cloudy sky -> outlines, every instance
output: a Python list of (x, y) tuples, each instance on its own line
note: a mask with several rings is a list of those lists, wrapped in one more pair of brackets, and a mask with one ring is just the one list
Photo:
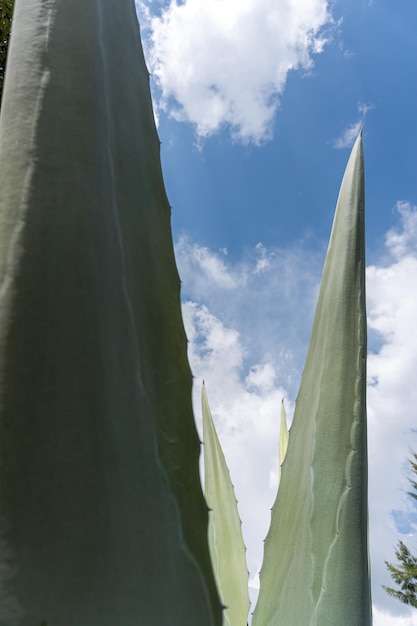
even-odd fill
[(337, 194), (351, 146), (362, 126), (366, 168), (367, 220), (367, 283), (369, 335), (368, 399), (370, 484), (370, 532), (375, 626), (416, 626), (417, 612), (388, 597), (380, 586), (391, 582), (383, 561), (394, 560), (394, 548), (400, 537), (417, 555), (417, 510), (406, 494), (409, 449), (417, 449), (417, 129), (414, 117), (417, 106), (417, 5), (414, 0), (334, 0), (156, 0), (137, 3), (161, 141), (164, 175), (171, 206), (177, 260), (183, 284), (183, 312), (189, 340), (189, 355), (195, 379), (196, 416), (199, 424), (201, 382), (204, 377), (210, 404), (236, 489), (247, 549), (252, 599), (256, 599), (257, 577), (277, 484), (277, 454), (281, 397), (291, 420), (308, 342), (317, 292)]

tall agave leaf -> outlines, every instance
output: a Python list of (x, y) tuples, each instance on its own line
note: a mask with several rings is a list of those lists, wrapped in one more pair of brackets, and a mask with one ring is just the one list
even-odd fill
[(226, 606), (224, 617), (224, 626), (246, 626), (250, 603), (248, 592), (248, 573), (246, 561), (246, 553), (241, 529), (241, 525), (234, 491), (230, 476), (214, 425), (209, 406), (204, 383), (202, 393), (202, 404), (204, 451), (204, 491), (207, 502), (211, 510), (209, 518), (209, 546), (216, 580), (222, 601)]
[(191, 377), (186, 356), (186, 342), (180, 314), (179, 285), (171, 241), (170, 212), (160, 170), (159, 143), (154, 124), (146, 66), (142, 55), (133, 0), (67, 0), (16, 0), (0, 128), (0, 623), (10, 626), (139, 626), (219, 626), (223, 618), (211, 568), (207, 537), (207, 512), (198, 477), (199, 440), (194, 425), (191, 406)]
[(324, 268), (311, 339), (282, 471), (280, 485), (265, 546), (260, 593), (252, 626), (368, 626), (371, 622), (371, 608), (368, 564), (367, 477), (367, 444), (365, 394), (366, 390), (366, 337), (364, 229), (364, 185), (362, 139), (358, 137), (349, 160), (340, 191), (330, 243)]

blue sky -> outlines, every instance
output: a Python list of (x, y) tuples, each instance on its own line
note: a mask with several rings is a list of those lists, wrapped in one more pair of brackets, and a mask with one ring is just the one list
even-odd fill
[(275, 496), (280, 402), (283, 396), (291, 418), (304, 361), (320, 276), (338, 191), (353, 140), (362, 125), (366, 167), (368, 316), (370, 345), (368, 399), (370, 479), (370, 532), (375, 626), (409, 626), (417, 624), (416, 616), (381, 590), (381, 584), (391, 584), (383, 560), (394, 560), (393, 548), (400, 537), (417, 553), (417, 512), (407, 495), (407, 458), (410, 448), (417, 449), (417, 340), (415, 330), (417, 315), (417, 192), (416, 183), (417, 161), (416, 123), (417, 4), (412, 0), (341, 0), (330, 3), (322, 0), (186, 0), (181, 2), (137, 2), (158, 124), (165, 184), (172, 209), (173, 234), (181, 279), (184, 317), (190, 344), (189, 355), (195, 378), (196, 417), (200, 420), (199, 395), (204, 376), (211, 407), (236, 487), (247, 546), (252, 597), (256, 598), (257, 574), (262, 558), (262, 541), (269, 525), (269, 508)]

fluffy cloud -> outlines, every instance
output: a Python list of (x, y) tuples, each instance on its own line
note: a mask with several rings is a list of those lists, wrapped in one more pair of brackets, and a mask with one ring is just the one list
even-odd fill
[(181, 273), (182, 279), (187, 278), (191, 280), (199, 274), (199, 278), (195, 286), (204, 284), (204, 287), (217, 289), (232, 290), (238, 288), (246, 278), (238, 272), (227, 267), (226, 262), (227, 251), (223, 250), (218, 253), (214, 253), (207, 248), (190, 242), (184, 236), (177, 242), (176, 249), (176, 255), (183, 272)]
[(240, 260), (232, 261), (223, 250), (214, 252), (183, 237), (176, 244), (176, 258), (183, 284), (183, 297), (204, 305), (228, 327), (235, 328), (244, 339), (245, 348), (242, 358), (244, 365), (249, 367), (254, 363), (274, 362), (279, 371), (280, 380), (285, 382), (286, 387), (292, 395), (296, 393), (300, 374), (308, 340), (325, 250), (311, 251), (303, 242), (291, 248), (283, 249), (266, 249), (260, 242)]
[(340, 137), (335, 140), (334, 144), (336, 148), (341, 149), (352, 147), (361, 129), (363, 121), (361, 120), (350, 124), (343, 132)]
[(375, 626), (416, 626), (416, 620), (412, 617), (403, 617), (393, 616), (387, 613), (374, 608), (373, 619)]
[(364, 125), (366, 116), (369, 111), (373, 110), (373, 105), (363, 103), (359, 103), (358, 106), (359, 119), (357, 121), (350, 124), (348, 126), (334, 142), (334, 146), (339, 149), (351, 148), (353, 145), (361, 129)]
[[(394, 547), (400, 537), (413, 550), (415, 545), (410, 535), (415, 531), (416, 510), (406, 493), (408, 487), (407, 478), (409, 450), (417, 447), (416, 425), (417, 421), (417, 339), (415, 331), (415, 322), (417, 318), (417, 298), (414, 286), (417, 274), (417, 210), (406, 203), (399, 203), (397, 207), (399, 218), (399, 226), (387, 234), (386, 241), (387, 256), (380, 265), (372, 265), (367, 269), (368, 289), (368, 321), (371, 343), (376, 345), (369, 355), (368, 362), (369, 389), (368, 393), (369, 445), (371, 472), (370, 476), (371, 510), (371, 528), (373, 539), (373, 577), (379, 582), (374, 591), (375, 600), (383, 606), (386, 602), (385, 592), (380, 588), (380, 584), (391, 584), (391, 580), (385, 568), (384, 560), (394, 561)], [(380, 546), (384, 546), (382, 555)]]
[[(233, 262), (222, 252), (210, 251), (184, 239), (178, 245), (177, 256), (185, 294), (184, 315), (189, 341), (189, 355), (195, 379), (194, 400), (199, 424), (201, 419), (200, 399), (201, 381), (205, 379), (211, 408), (236, 488), (247, 546), (252, 594), (256, 596), (257, 576), (262, 558), (262, 542), (269, 526), (271, 505), (276, 494), (280, 401), (284, 397), (288, 414), (291, 418), (304, 359), (324, 254), (297, 250), (271, 250), (259, 245), (243, 260)], [(400, 537), (413, 549), (416, 511), (406, 494), (409, 449), (417, 446), (417, 387), (415, 380), (417, 369), (417, 338), (415, 332), (417, 313), (417, 295), (413, 286), (417, 275), (417, 208), (401, 202), (398, 206), (398, 226), (387, 234), (384, 257), (367, 269), (370, 351), (368, 364), (369, 468), (370, 532), (375, 626), (412, 626), (406, 608), (382, 591), (381, 584), (392, 584), (383, 561), (394, 560), (394, 547)], [(207, 259), (211, 259), (209, 265), (220, 269), (210, 272), (205, 271)]]
[(147, 47), (150, 69), (160, 88), (160, 106), (168, 110), (174, 118), (192, 123), (201, 137), (217, 131), (224, 125), (230, 125), (233, 135), (243, 142), (261, 142), (271, 135), (271, 123), (278, 105), (279, 94), (284, 90), (288, 72), (300, 68), (306, 69), (312, 66), (312, 54), (321, 52), (327, 40), (322, 28), (331, 24), (327, 0), (305, 0), (302, 4), (296, 0), (206, 0), (186, 0), (182, 2), (171, 0), (158, 16), (150, 17), (149, 12), (138, 6), (142, 20), (150, 29)]

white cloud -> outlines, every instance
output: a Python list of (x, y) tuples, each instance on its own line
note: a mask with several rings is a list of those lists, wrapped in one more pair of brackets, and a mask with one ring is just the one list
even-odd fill
[(200, 279), (205, 279), (205, 285), (207, 283), (215, 288), (230, 289), (237, 288), (242, 278), (228, 269), (223, 258), (221, 258), (226, 256), (225, 252), (215, 253), (211, 252), (207, 247), (203, 247), (189, 242), (186, 237), (182, 237), (178, 242), (176, 248), (176, 252), (177, 258), (182, 258), (185, 256), (190, 267), (191, 273), (197, 272), (201, 273)]
[(363, 117), (367, 115), (367, 113), (375, 109), (374, 105), (363, 102), (360, 102), (358, 105), (358, 110), (359, 112)]
[[(151, 33), (147, 43), (148, 63), (161, 91), (160, 106), (166, 109), (177, 120), (192, 122), (199, 136), (206, 137), (228, 124), (235, 137), (244, 142), (252, 141), (258, 143), (270, 137), (272, 122), (289, 70), (312, 67), (312, 54), (320, 53), (327, 41), (322, 28), (332, 23), (327, 0), (306, 0), (301, 3), (295, 0), (185, 0), (171, 0), (161, 13), (150, 20)], [(139, 15), (149, 24), (149, 16), (138, 6)]]
[(257, 274), (265, 270), (270, 267), (270, 260), (267, 253), (266, 249), (260, 241), (256, 246), (255, 250), (258, 255), (256, 266), (254, 270), (255, 274)]
[(351, 124), (345, 129), (340, 137), (335, 140), (335, 147), (339, 149), (347, 148), (352, 146), (358, 135), (362, 126), (362, 120), (356, 122)]
[[(189, 253), (197, 245), (182, 240), (182, 251), (178, 257), (184, 292), (189, 299), (184, 305), (184, 314), (189, 340), (190, 359), (196, 383), (194, 388), (196, 413), (200, 421), (200, 401), (201, 379), (205, 379), (211, 408), (236, 488), (247, 546), (252, 595), (256, 596), (257, 574), (262, 558), (262, 545), (270, 520), (270, 507), (275, 497), (276, 487), (280, 403), (285, 398), (287, 413), (291, 419), (308, 339), (324, 252), (314, 254), (306, 249), (272, 250), (260, 245), (237, 263), (221, 252), (213, 252), (204, 248), (204, 255), (222, 262), (220, 274), (233, 280), (233, 290), (228, 285), (228, 281), (216, 280)], [(415, 542), (416, 510), (406, 496), (409, 447), (417, 449), (417, 336), (414, 329), (417, 316), (417, 293), (414, 287), (417, 274), (417, 209), (404, 202), (398, 205), (398, 225), (387, 233), (385, 256), (367, 269), (368, 311), (371, 350), (368, 361), (369, 477), (370, 525), (373, 598), (375, 605), (374, 626), (410, 626), (414, 623), (407, 608), (384, 592), (380, 585), (392, 583), (383, 561), (395, 561), (394, 548), (400, 537), (414, 550)], [(407, 534), (402, 536), (396, 524), (400, 518), (408, 523)], [(258, 259), (266, 259), (265, 267), (259, 272)]]
[(392, 255), (398, 259), (410, 253), (414, 255), (417, 253), (417, 207), (413, 207), (407, 202), (401, 201), (397, 203), (396, 210), (401, 219), (401, 223), (400, 228), (394, 228), (387, 233), (386, 243)]
[(348, 126), (334, 142), (334, 146), (338, 149), (343, 149), (352, 147), (361, 129), (364, 125), (366, 116), (368, 112), (373, 110), (374, 106), (370, 104), (359, 102), (357, 108), (360, 116), (358, 120), (348, 125)]
[[(370, 384), (368, 391), (369, 440), (370, 465), (375, 469), (370, 476), (370, 490), (372, 495), (371, 524), (374, 539), (373, 556), (373, 576), (375, 580), (375, 600), (388, 607), (386, 595), (379, 585), (392, 583), (384, 564), (384, 560), (395, 561), (394, 548), (401, 537), (411, 549), (415, 548), (415, 541), (409, 536), (400, 535), (401, 528), (396, 527), (398, 512), (411, 531), (417, 520), (416, 510), (406, 495), (409, 448), (417, 448), (416, 426), (417, 422), (417, 337), (415, 331), (417, 315), (417, 298), (414, 286), (417, 274), (417, 210), (405, 202), (397, 205), (399, 225), (387, 233), (386, 240), (387, 256), (381, 264), (368, 267), (368, 326), (376, 335), (378, 347), (368, 358), (368, 373)], [(380, 519), (388, 521), (384, 524), (380, 524)]]
[(416, 618), (410, 615), (410, 617), (402, 617), (390, 615), (389, 613), (384, 612), (374, 608), (373, 619), (374, 626), (417, 626), (417, 622)]
[[(176, 243), (176, 258), (183, 285), (183, 297), (207, 306), (211, 313), (222, 320), (225, 325), (236, 328), (245, 339), (246, 350), (254, 361), (263, 363), (276, 360), (279, 355), (279, 374), (290, 392), (295, 394), (298, 383), (301, 365), (305, 354), (325, 250), (312, 252), (303, 242), (289, 249), (268, 249), (259, 243), (239, 261), (233, 261), (221, 251), (211, 251), (183, 237)], [(218, 270), (207, 272), (207, 265)]]
[(252, 366), (249, 373), (246, 378), (246, 383), (249, 388), (253, 388), (257, 389), (261, 391), (268, 391), (272, 388), (276, 378), (277, 374), (274, 367), (272, 363), (267, 363), (263, 364), (259, 364)]

